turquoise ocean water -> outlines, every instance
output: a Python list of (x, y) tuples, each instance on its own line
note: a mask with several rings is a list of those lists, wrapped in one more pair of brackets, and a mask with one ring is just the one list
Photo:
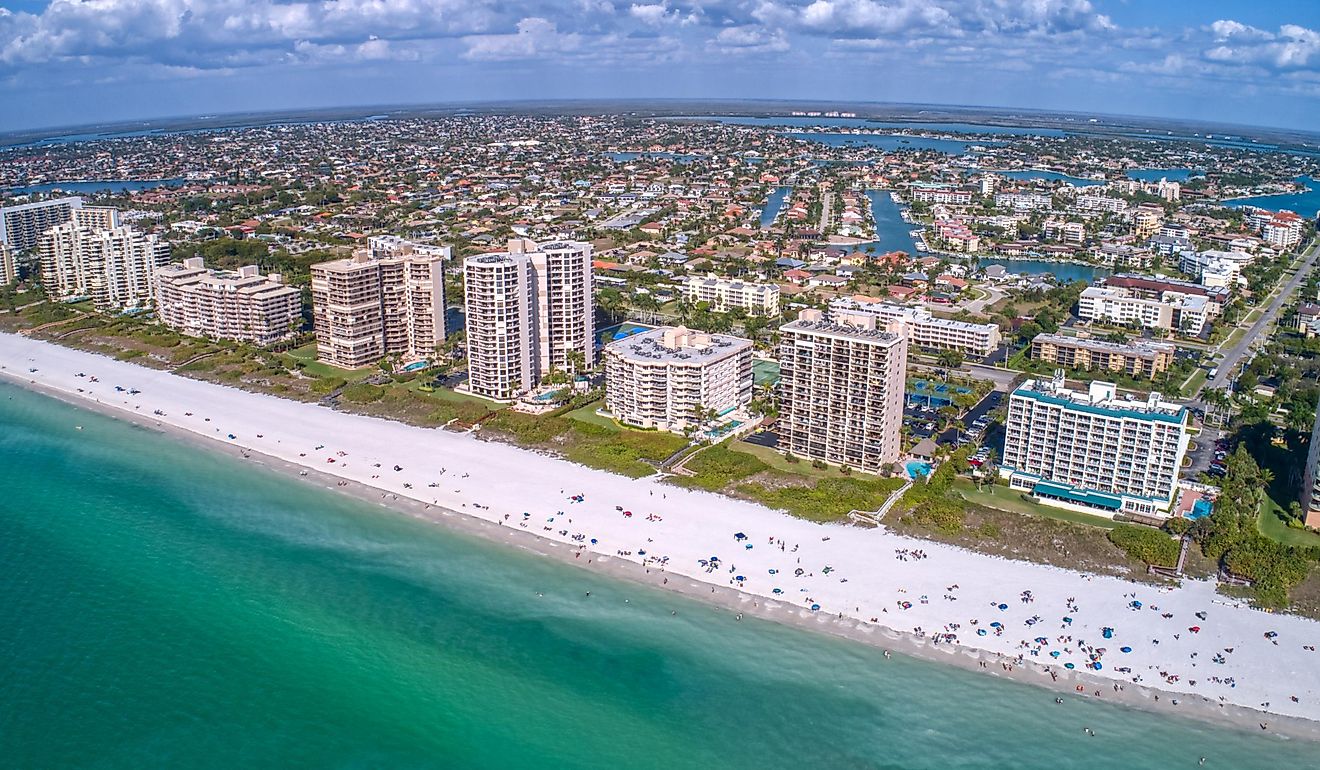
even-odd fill
[(884, 660), (881, 651), (751, 619), (737, 622), (727, 612), (450, 532), (15, 388), (0, 384), (0, 567), (0, 765), (9, 768), (369, 768), (658, 767), (785, 768), (1193, 768), (1202, 754), (1213, 768), (1315, 767), (1316, 747), (1072, 699), (1060, 707), (1048, 691), (913, 660)]

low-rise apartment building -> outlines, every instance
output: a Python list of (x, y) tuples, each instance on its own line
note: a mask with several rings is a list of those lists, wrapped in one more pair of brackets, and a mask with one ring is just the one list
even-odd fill
[(1190, 291), (1180, 286), (1166, 286), (1156, 294), (1152, 290), (1134, 288), (1120, 283), (1113, 285), (1109, 281), (1105, 285), (1088, 287), (1081, 293), (1078, 303), (1078, 316), (1083, 320), (1161, 330), (1194, 336), (1202, 333), (1206, 324), (1222, 310), (1218, 294), (1207, 294), (1207, 287), (1189, 284), (1194, 290)]
[(714, 422), (726, 421), (749, 404), (753, 395), (752, 341), (738, 337), (698, 332), (682, 327), (661, 327), (636, 334), (609, 344), (604, 351), (606, 374), (606, 407), (619, 421), (633, 426), (677, 432), (701, 426), (713, 417)]
[(245, 342), (257, 345), (265, 345), (293, 337), (302, 323), (302, 299), (300, 290), (285, 284), (279, 274), (261, 275), (256, 266), (245, 266), (236, 271), (207, 270), (200, 256), (157, 268), (155, 278), (157, 317), (167, 326), (188, 335)]
[(1175, 358), (1176, 347), (1172, 344), (1141, 340), (1124, 343), (1116, 343), (1098, 339), (1073, 337), (1059, 334), (1039, 334), (1031, 341), (1031, 358), (1078, 370), (1101, 370), (1126, 373), (1135, 376), (1152, 377), (1167, 370)]
[(1001, 345), (1001, 334), (997, 324), (982, 324), (939, 318), (924, 308), (901, 305), (859, 296), (832, 300), (830, 304), (831, 313), (872, 315), (879, 319), (882, 325), (900, 320), (906, 327), (910, 343), (920, 348), (936, 350), (955, 350), (971, 356), (985, 357)]
[(819, 310), (804, 310), (797, 320), (780, 327), (780, 415), (777, 423), (780, 449), (807, 459), (843, 465), (869, 473), (879, 473), (900, 459), (908, 342), (900, 321), (887, 324), (874, 315), (837, 313), (830, 320)]
[(1186, 427), (1186, 410), (1152, 392), (1144, 401), (1119, 397), (1115, 385), (1096, 381), (1084, 392), (1069, 390), (1060, 373), (1052, 380), (1028, 380), (1010, 395), (1000, 476), (1014, 489), (1030, 494), (1043, 503), (1110, 517), (1120, 514), (1166, 517), (1178, 491), (1178, 474), (1189, 443)]
[(780, 288), (772, 284), (751, 283), (709, 275), (705, 277), (689, 276), (681, 284), (686, 298), (690, 303), (706, 302), (714, 312), (725, 312), (737, 307), (752, 315), (775, 316), (780, 312)]

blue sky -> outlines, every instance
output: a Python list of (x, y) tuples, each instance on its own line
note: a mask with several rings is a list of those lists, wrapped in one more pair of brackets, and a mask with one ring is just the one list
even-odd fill
[(527, 98), (678, 97), (822, 99), (972, 104), (1179, 117), (1320, 130), (1320, 0), (568, 0), (0, 0), (0, 130), (153, 117), (286, 108)]

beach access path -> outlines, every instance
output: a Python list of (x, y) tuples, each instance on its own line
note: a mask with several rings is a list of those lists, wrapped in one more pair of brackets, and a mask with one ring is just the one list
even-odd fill
[(700, 596), (763, 616), (974, 668), (1026, 671), (1028, 680), (1141, 706), (1256, 727), (1256, 722), (1307, 737), (1320, 737), (1320, 622), (1258, 611), (1220, 597), (1211, 583), (1187, 581), (1180, 588), (1162, 587), (992, 557), (879, 529), (811, 523), (752, 503), (666, 484), (660, 478), (632, 479), (578, 466), (557, 458), (467, 434), (420, 428), (198, 381), (15, 335), (0, 334), (0, 377), (172, 432), (188, 432), (323, 478), (341, 479), (359, 495), (440, 520), (456, 511), (512, 532), (540, 537), (577, 563), (625, 566), (638, 578)]

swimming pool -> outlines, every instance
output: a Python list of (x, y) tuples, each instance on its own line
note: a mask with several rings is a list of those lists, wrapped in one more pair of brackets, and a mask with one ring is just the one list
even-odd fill
[(1193, 520), (1199, 519), (1209, 515), (1213, 512), (1213, 503), (1205, 498), (1201, 498), (1195, 502), (1191, 511), (1187, 514), (1186, 518)]
[(403, 371), (410, 372), (427, 368), (431, 362), (423, 360), (424, 361), (418, 361), (407, 365), (403, 367)]
[(931, 463), (917, 460), (911, 460), (906, 463), (905, 467), (909, 477), (914, 481), (919, 477), (929, 477), (932, 467)]
[(641, 332), (647, 331), (657, 327), (629, 322), (622, 322), (597, 331), (597, 345), (603, 346), (617, 340), (624, 339)]

